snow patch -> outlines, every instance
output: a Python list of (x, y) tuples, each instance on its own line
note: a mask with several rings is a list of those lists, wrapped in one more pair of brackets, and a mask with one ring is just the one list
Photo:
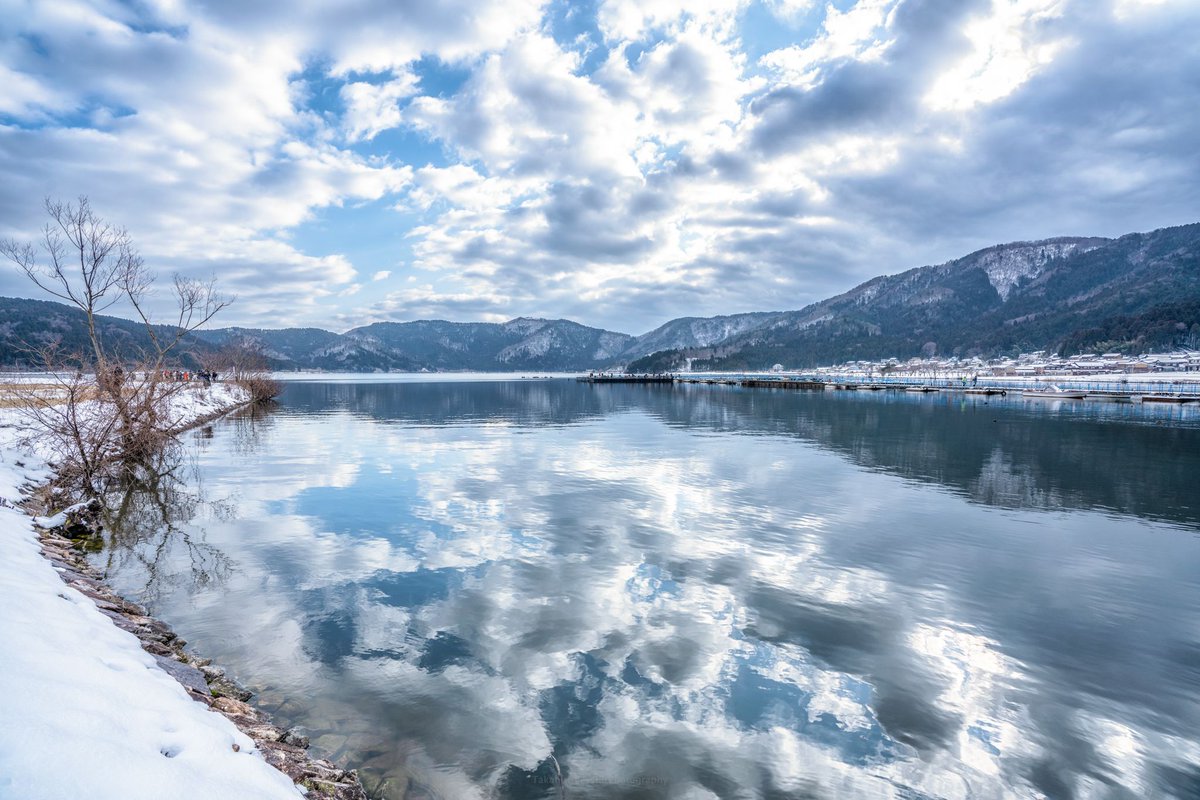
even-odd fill
[(1072, 241), (1049, 241), (996, 248), (980, 253), (974, 264), (985, 271), (990, 282), (1003, 302), (1021, 280), (1036, 277), (1042, 273), (1048, 263), (1076, 252), (1085, 252), (1098, 246)]
[(506, 362), (522, 356), (533, 358), (546, 355), (554, 347), (560, 344), (560, 338), (553, 328), (546, 327), (539, 330), (531, 336), (515, 344), (502, 349), (497, 356), (497, 361)]
[(624, 351), (624, 356), (637, 357), (664, 350), (693, 348), (714, 346), (753, 330), (764, 327), (775, 321), (780, 315), (767, 312), (702, 318), (685, 318), (674, 320), (633, 340)]
[(632, 339), (629, 335), (609, 332), (605, 332), (600, 335), (597, 347), (591, 356), (593, 360), (602, 361), (617, 358)]
[(546, 320), (527, 318), (517, 318), (504, 323), (502, 327), (506, 330), (517, 333), (524, 336), (529, 336), (543, 329), (550, 323)]
[(41, 516), (33, 517), (32, 521), (35, 526), (47, 530), (61, 527), (65, 525), (71, 516), (85, 509), (90, 505), (90, 501), (86, 501), (74, 504), (51, 516)]

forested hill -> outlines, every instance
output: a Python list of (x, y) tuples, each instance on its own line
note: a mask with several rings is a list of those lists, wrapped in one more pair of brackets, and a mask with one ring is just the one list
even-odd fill
[[(420, 370), (568, 371), (625, 366), (638, 370), (673, 369), (689, 358), (697, 368), (760, 369), (777, 363), (797, 367), (924, 354), (989, 356), (1041, 349), (1065, 353), (1113, 350), (1139, 352), (1196, 343), (1200, 338), (1200, 223), (1111, 239), (1067, 237), (993, 246), (947, 263), (874, 278), (845, 293), (797, 310), (676, 319), (639, 336), (593, 328), (567, 320), (517, 318), (505, 323), (463, 323), (433, 320), (375, 323), (339, 334), (315, 328), (272, 329), (224, 328), (202, 331), (188, 337), (180, 350), (184, 365), (197, 365), (225, 344), (247, 344), (262, 352), (274, 368), (350, 371)], [(83, 313), (66, 305), (38, 300), (0, 298), (0, 365), (30, 365), (26, 347), (56, 343), (68, 353), (87, 349)], [(114, 317), (101, 317), (101, 332), (116, 351), (133, 354), (148, 343), (140, 324)]]
[(1139, 352), (1191, 345), (1200, 339), (1200, 223), (1114, 239), (1062, 238), (994, 246), (946, 263), (873, 279), (843, 294), (798, 310), (776, 315), (763, 324), (709, 347), (679, 348), (633, 362), (630, 369), (670, 369), (690, 357), (694, 368), (733, 369), (768, 367), (776, 363), (800, 367), (859, 360), (928, 355), (990, 356), (1044, 349), (1065, 354), (1101, 351)]

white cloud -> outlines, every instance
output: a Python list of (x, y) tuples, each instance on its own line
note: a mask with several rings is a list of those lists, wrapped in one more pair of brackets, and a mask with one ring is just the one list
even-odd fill
[(21, 119), (33, 120), (43, 117), (47, 110), (60, 110), (69, 106), (69, 100), (64, 93), (29, 75), (15, 70), (0, 62), (0, 85), (5, 86), (4, 91), (0, 93), (0, 112)]
[(347, 137), (352, 141), (372, 138), (382, 131), (397, 127), (402, 123), (400, 101), (415, 94), (417, 90), (417, 77), (408, 71), (384, 83), (353, 82), (345, 84), (340, 91), (342, 99), (346, 106), (343, 124)]
[(391, 276), (391, 272), (387, 270), (382, 270), (375, 272), (372, 276), (372, 281), (380, 281), (385, 280)]
[(1049, 21), (1060, 18), (1064, 12), (1063, 0), (994, 0), (989, 15), (971, 21), (963, 31), (972, 44), (972, 53), (940, 76), (926, 95), (925, 102), (935, 109), (966, 109), (976, 104), (993, 102), (1011, 94), (1038, 69), (1050, 63), (1066, 43), (1066, 36), (1061, 33), (1051, 38), (1041, 35), (1039, 28)]
[(262, 0), (251, 4), (240, 0), (212, 0), (199, 9), (186, 3), (162, 3), (157, 10), (167, 22), (193, 27), (201, 22), (223, 31), (252, 51), (265, 42), (279, 42), (293, 52), (327, 58), (331, 75), (345, 77), (355, 72), (376, 73), (400, 70), (427, 53), (449, 62), (467, 61), (486, 51), (498, 49), (521, 31), (539, 26), (544, 0), (444, 0), (438, 4), (398, 3), (387, 0), (352, 0), (334, 5), (313, 0)]
[(509, 205), (525, 189), (536, 189), (544, 184), (540, 180), (524, 181), (500, 178), (487, 178), (467, 164), (454, 164), (444, 168), (427, 166), (416, 171), (413, 181), (416, 185), (410, 195), (410, 200), (420, 208), (428, 209), (435, 203), (441, 201), (461, 209), (478, 212), (501, 209)]
[(561, 49), (553, 39), (541, 33), (530, 33), (517, 38), (502, 52), (486, 58), (460, 93), (452, 99), (419, 97), (410, 105), (405, 118), (413, 125), (453, 146), (464, 159), (479, 159), (491, 173), (518, 176), (572, 175), (596, 171), (616, 176), (640, 174), (631, 156), (637, 133), (634, 109), (613, 102), (601, 89), (585, 77), (576, 74), (579, 56)]
[(811, 11), (817, 3), (816, 0), (765, 0), (765, 4), (770, 11), (784, 21), (791, 22), (796, 20)]
[(631, 68), (622, 49), (614, 49), (596, 79), (615, 98), (631, 102), (638, 111), (641, 139), (669, 145), (683, 143), (699, 144), (709, 137), (722, 136), (721, 125), (737, 125), (743, 114), (743, 99), (762, 85), (761, 79), (744, 78), (745, 58), (730, 42), (717, 40), (693, 25), (642, 53)]
[(887, 35), (888, 19), (900, 0), (861, 0), (846, 11), (840, 11), (832, 5), (828, 6), (820, 34), (811, 42), (801, 45), (793, 45), (770, 52), (760, 59), (760, 63), (775, 72), (784, 83), (811, 86), (844, 59), (872, 60), (880, 58), (891, 42)]
[(1124, 20), (1149, 11), (1154, 11), (1174, 5), (1182, 8), (1191, 4), (1191, 0), (1116, 0), (1114, 4), (1114, 14), (1119, 19)]
[(714, 27), (725, 31), (729, 31), (738, 12), (748, 4), (748, 0), (697, 0), (684, 4), (669, 0), (603, 0), (598, 9), (597, 22), (606, 39), (617, 41), (636, 41), (652, 30), (665, 30), (673, 33), (687, 21), (693, 21), (705, 27)]

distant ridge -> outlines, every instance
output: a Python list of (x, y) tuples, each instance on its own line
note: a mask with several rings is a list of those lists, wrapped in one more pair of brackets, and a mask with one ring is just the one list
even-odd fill
[[(762, 369), (778, 363), (796, 367), (925, 354), (986, 356), (1041, 349), (1062, 352), (1168, 349), (1200, 338), (1200, 227), (1200, 223), (1113, 238), (1065, 237), (992, 246), (945, 263), (874, 278), (840, 295), (797, 310), (676, 319), (639, 336), (588, 327), (572, 321), (518, 318), (502, 323), (461, 323), (438, 320), (374, 323), (339, 334), (315, 328), (257, 329), (234, 327), (200, 331), (185, 342), (184, 361), (194, 363), (228, 342), (244, 342), (259, 347), (274, 368), (352, 371), (477, 370), (514, 371), (565, 371), (626, 366), (639, 370), (675, 369), (686, 362), (703, 369)], [(82, 313), (68, 306), (40, 300), (0, 298), (0, 363), (14, 367), (28, 361), (21, 344), (57, 341), (67, 350), (83, 348), (85, 332)], [(146, 336), (138, 324), (114, 316), (100, 319), (111, 340), (133, 351)]]
[[(259, 350), (274, 369), (318, 369), (338, 371), (501, 370), (587, 370), (611, 365), (634, 337), (589, 327), (571, 321), (518, 318), (505, 323), (459, 323), (435, 320), (398, 323), (376, 323), (339, 334), (315, 328), (261, 329), (238, 327), (208, 329), (195, 332), (184, 341), (179, 356), (188, 366), (198, 366), (204, 358), (230, 343), (247, 344)], [(65, 352), (87, 350), (85, 319), (81, 311), (60, 303), (16, 298), (0, 298), (0, 365), (30, 366), (26, 346), (57, 342)], [(141, 325), (118, 317), (100, 316), (100, 326), (117, 353), (130, 356), (149, 344)]]

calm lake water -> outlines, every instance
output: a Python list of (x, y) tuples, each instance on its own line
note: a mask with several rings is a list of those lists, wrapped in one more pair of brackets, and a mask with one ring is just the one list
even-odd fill
[(417, 383), (289, 382), (277, 410), (229, 419), (193, 434), (177, 472), (126, 500), (124, 526), (96, 561), (126, 595), (147, 603), (198, 650), (229, 668), (283, 724), (304, 726), (319, 753), (360, 770), (373, 796), (391, 798), (1200, 798), (1200, 409), (891, 394), (786, 392), (714, 386), (590, 386), (567, 380)]

